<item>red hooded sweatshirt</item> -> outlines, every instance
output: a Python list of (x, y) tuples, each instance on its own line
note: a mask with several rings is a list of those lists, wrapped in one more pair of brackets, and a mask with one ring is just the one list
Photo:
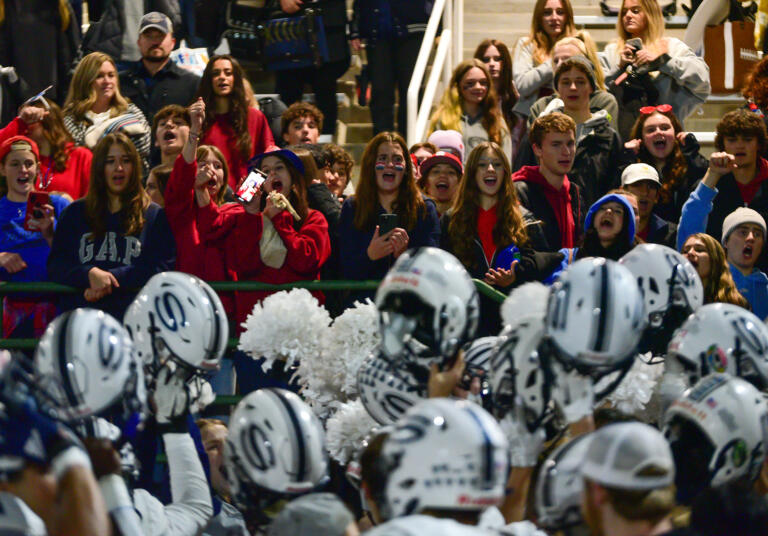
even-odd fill
[[(571, 203), (570, 182), (566, 175), (562, 187), (558, 190), (551, 186), (540, 171), (539, 166), (524, 166), (512, 175), (512, 181), (522, 181), (541, 186), (546, 199), (553, 210), (560, 233), (561, 243), (562, 248), (571, 248), (575, 246), (574, 240), (576, 229)], [(533, 215), (540, 217), (537, 213)]]

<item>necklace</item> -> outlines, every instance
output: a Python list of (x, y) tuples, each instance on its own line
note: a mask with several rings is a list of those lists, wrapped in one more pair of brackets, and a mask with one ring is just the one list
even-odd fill
[[(40, 191), (46, 191), (51, 182), (53, 178), (53, 169), (54, 165), (52, 156), (48, 156), (49, 162), (45, 175), (43, 176), (41, 172), (38, 173), (39, 182), (38, 187)], [(41, 169), (42, 167), (42, 158), (41, 160)]]

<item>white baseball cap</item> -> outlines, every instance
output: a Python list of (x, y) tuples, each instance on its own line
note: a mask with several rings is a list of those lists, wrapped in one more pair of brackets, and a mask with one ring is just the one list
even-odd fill
[(628, 166), (623, 172), (621, 178), (621, 185), (625, 186), (644, 180), (649, 180), (656, 183), (660, 188), (661, 184), (657, 170), (654, 167), (644, 163), (636, 163)]
[[(674, 483), (675, 468), (672, 453), (668, 442), (660, 431), (646, 424), (639, 422), (627, 422), (608, 425), (594, 432), (580, 471), (583, 476), (603, 486), (632, 490), (651, 490), (665, 487)], [(643, 474), (651, 467), (658, 469), (650, 474)]]

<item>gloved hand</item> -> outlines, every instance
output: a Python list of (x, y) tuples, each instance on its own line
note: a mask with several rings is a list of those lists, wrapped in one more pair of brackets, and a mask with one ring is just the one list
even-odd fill
[(167, 367), (163, 367), (158, 374), (155, 383), (155, 388), (152, 394), (152, 404), (158, 425), (183, 424), (186, 416), (189, 411), (190, 399), (188, 386), (184, 378), (173, 372)]
[(510, 452), (510, 462), (512, 467), (531, 467), (536, 465), (538, 457), (542, 449), (545, 438), (545, 433), (544, 429), (540, 428), (530, 432), (526, 423), (523, 410), (522, 402), (518, 400), (516, 403), (514, 412), (510, 412), (500, 421), (500, 425), (508, 440)]
[(216, 396), (210, 383), (201, 376), (195, 375), (189, 382), (189, 389), (191, 404), (190, 410), (193, 414), (202, 412), (206, 407), (215, 401)]

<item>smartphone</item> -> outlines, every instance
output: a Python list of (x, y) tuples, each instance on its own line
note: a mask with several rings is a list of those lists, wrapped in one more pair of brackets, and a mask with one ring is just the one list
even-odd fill
[(257, 169), (252, 169), (239, 186), (235, 196), (239, 201), (246, 204), (251, 202), (256, 192), (261, 186), (267, 178), (265, 174)]
[(35, 229), (29, 229), (29, 221), (32, 219), (38, 219), (43, 217), (44, 215), (43, 205), (49, 204), (50, 200), (49, 192), (31, 192), (28, 197), (27, 201), (26, 212), (23, 225), (23, 228), (28, 231), (38, 231)]
[(397, 224), (397, 214), (379, 214), (379, 236), (383, 236), (395, 228)]

